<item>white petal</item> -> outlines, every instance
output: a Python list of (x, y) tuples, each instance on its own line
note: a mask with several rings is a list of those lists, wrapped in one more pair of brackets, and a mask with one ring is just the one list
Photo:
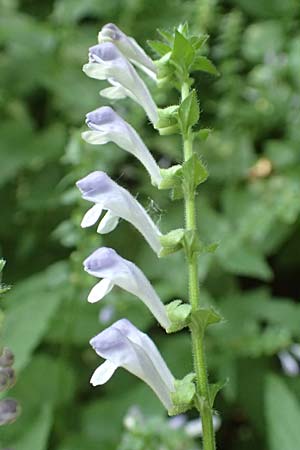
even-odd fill
[(94, 63), (88, 63), (84, 65), (82, 69), (85, 74), (90, 77), (93, 78), (101, 80), (105, 80), (109, 76), (108, 74), (105, 66), (100, 64)]
[(95, 145), (95, 144), (102, 145), (108, 143), (110, 140), (106, 133), (101, 131), (86, 131), (81, 134), (82, 137), (87, 143)]
[(106, 88), (101, 90), (99, 93), (102, 97), (108, 98), (112, 100), (121, 99), (123, 99), (127, 97), (128, 95), (125, 89), (120, 86), (114, 86), (112, 87)]
[(110, 279), (106, 279), (104, 278), (93, 287), (90, 292), (88, 296), (88, 302), (93, 303), (94, 303), (99, 301), (111, 291), (114, 286), (114, 284)]
[(101, 234), (106, 234), (114, 230), (117, 226), (120, 218), (109, 211), (107, 211), (107, 212), (101, 220), (97, 229), (97, 232)]
[(101, 215), (102, 211), (102, 208), (100, 204), (96, 204), (86, 212), (83, 218), (81, 223), (81, 227), (84, 228), (89, 227), (95, 224), (98, 220)]
[(90, 380), (90, 383), (94, 386), (102, 385), (106, 383), (112, 376), (118, 367), (110, 361), (108, 360), (107, 360), (97, 368), (94, 372)]

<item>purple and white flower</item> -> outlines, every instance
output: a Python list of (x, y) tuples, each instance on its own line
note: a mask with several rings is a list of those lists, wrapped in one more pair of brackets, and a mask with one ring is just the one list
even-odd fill
[(84, 268), (86, 272), (98, 278), (103, 279), (95, 285), (90, 292), (87, 300), (92, 303), (99, 301), (107, 294), (111, 291), (114, 285), (118, 286), (141, 299), (164, 329), (167, 329), (171, 325), (164, 306), (156, 292), (149, 281), (141, 270), (134, 264), (118, 255), (116, 251), (110, 248), (102, 247), (91, 254), (84, 262)]
[(134, 38), (128, 36), (119, 29), (115, 24), (111, 23), (104, 25), (98, 35), (98, 43), (109, 42), (113, 42), (123, 54), (127, 58), (134, 64), (141, 69), (148, 75), (153, 79), (156, 79), (156, 74), (157, 70), (152, 60), (138, 44)]
[(83, 70), (89, 77), (101, 80), (107, 80), (113, 86), (100, 91), (100, 94), (111, 99), (119, 99), (129, 97), (142, 106), (153, 124), (157, 123), (158, 117), (157, 108), (148, 89), (131, 64), (112, 42), (105, 42), (89, 48), (89, 63), (83, 66)]
[(161, 247), (160, 239), (161, 233), (145, 210), (135, 198), (126, 190), (113, 181), (107, 174), (101, 171), (94, 171), (76, 183), (77, 186), (81, 192), (82, 198), (96, 204), (92, 208), (88, 210), (83, 219), (81, 224), (82, 228), (91, 226), (95, 224), (101, 216), (102, 210), (108, 211), (100, 223), (97, 231), (100, 233), (107, 233), (113, 230), (117, 226), (119, 217), (131, 223), (144, 237), (154, 251), (159, 254)]
[(174, 390), (174, 378), (158, 350), (151, 339), (144, 333), (139, 330), (129, 321), (125, 319), (121, 319), (100, 333), (89, 342), (98, 355), (107, 360), (96, 369), (91, 379), (91, 384), (95, 386), (104, 384), (109, 380), (118, 367), (122, 367), (142, 380), (149, 385), (156, 394), (167, 410), (172, 409), (172, 403), (171, 394)]
[(284, 373), (289, 376), (292, 377), (298, 376), (300, 373), (300, 345), (298, 344), (292, 344), (288, 350), (282, 350), (278, 353), (278, 357), (279, 359)]
[(82, 132), (83, 139), (90, 144), (99, 145), (105, 144), (109, 142), (113, 142), (121, 148), (134, 155), (144, 166), (150, 175), (154, 185), (159, 185), (162, 179), (159, 167), (148, 149), (136, 131), (111, 108), (112, 107), (104, 106), (91, 112), (86, 115), (86, 122), (91, 131)]

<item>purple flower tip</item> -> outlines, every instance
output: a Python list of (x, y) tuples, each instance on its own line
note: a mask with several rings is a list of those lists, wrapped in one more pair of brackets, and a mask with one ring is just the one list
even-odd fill
[(85, 271), (90, 271), (94, 272), (102, 269), (107, 269), (115, 264), (119, 257), (116, 252), (112, 249), (107, 247), (102, 247), (94, 251), (83, 263)]
[(104, 25), (101, 31), (104, 35), (107, 34), (111, 39), (116, 40), (120, 40), (122, 36), (120, 32), (120, 31), (116, 25), (112, 23), (107, 23), (109, 24)]
[(88, 113), (86, 116), (86, 124), (90, 127), (88, 128), (94, 129), (96, 125), (97, 126), (103, 125), (112, 122), (115, 118), (116, 114), (114, 110), (111, 107), (107, 106), (103, 106), (93, 111)]
[[(120, 337), (118, 340), (117, 338), (120, 333), (124, 336), (129, 336), (132, 332), (136, 332), (137, 328), (128, 320), (124, 318), (117, 321), (112, 325), (101, 332), (90, 340), (89, 342), (92, 347), (96, 352), (100, 352), (105, 350), (109, 350), (111, 348), (115, 346), (120, 346), (121, 342), (120, 341)], [(116, 335), (112, 340), (112, 334), (116, 334)]]
[(106, 173), (101, 171), (94, 171), (88, 175), (77, 182), (76, 181), (76, 185), (84, 197), (91, 194), (96, 195), (98, 193), (102, 193), (108, 190), (110, 185), (110, 179)]
[(105, 43), (98, 44), (89, 48), (89, 62), (92, 63), (97, 63), (103, 61), (111, 61), (116, 59), (120, 57), (120, 54), (118, 50), (114, 44), (110, 42), (103, 42)]

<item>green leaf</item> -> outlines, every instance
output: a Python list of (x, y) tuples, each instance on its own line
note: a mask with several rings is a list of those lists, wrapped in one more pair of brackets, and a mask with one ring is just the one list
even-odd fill
[(192, 191), (200, 184), (206, 181), (208, 174), (207, 170), (199, 157), (194, 153), (189, 160), (185, 162), (182, 166), (183, 180), (183, 185), (184, 189)]
[[(10, 295), (6, 296), (8, 307), (5, 317), (5, 321), (3, 329), (3, 343), (12, 350), (15, 356), (15, 369), (20, 370), (27, 364), (32, 352), (42, 339), (49, 326), (50, 321), (57, 310), (62, 299), (63, 291), (59, 289), (60, 284), (64, 289), (68, 281), (66, 267), (63, 263), (58, 263), (52, 266), (43, 273), (32, 277), (15, 287)], [(31, 321), (34, 316), (34, 323)]]
[(217, 254), (218, 255), (218, 259), (223, 268), (229, 272), (242, 275), (256, 277), (264, 280), (268, 280), (272, 279), (272, 272), (263, 255), (260, 250), (240, 242), (238, 246), (233, 243), (223, 241)]
[(212, 131), (212, 130), (208, 128), (205, 128), (201, 129), (195, 133), (194, 132), (194, 136), (198, 138), (202, 141), (204, 141), (208, 138)]
[(169, 32), (165, 30), (157, 29), (157, 31), (160, 35), (167, 43), (171, 45), (173, 43), (174, 37), (173, 33)]
[(184, 135), (188, 132), (189, 128), (196, 124), (198, 122), (200, 115), (200, 111), (196, 91), (192, 90), (189, 94), (183, 101), (180, 105), (178, 111), (178, 117), (181, 127), (182, 131)]
[(47, 444), (50, 431), (53, 419), (52, 409), (48, 406), (44, 405), (41, 409), (35, 420), (30, 427), (20, 439), (18, 442), (13, 445), (18, 450), (45, 450), (48, 448)]
[(180, 32), (176, 30), (175, 32), (175, 36), (173, 48), (171, 57), (172, 61), (184, 71), (188, 69), (194, 59), (195, 52), (191, 44)]
[(150, 40), (146, 42), (148, 43), (148, 44), (158, 55), (163, 56), (168, 53), (172, 50), (170, 46), (166, 44), (161, 41), (151, 40)]
[(185, 38), (188, 38), (189, 32), (189, 27), (188, 22), (184, 22), (184, 23), (179, 25), (178, 28), (178, 32), (182, 34)]
[(200, 308), (196, 311), (192, 311), (192, 321), (191, 326), (198, 330), (202, 335), (203, 335), (206, 329), (209, 325), (212, 325), (220, 322), (223, 321), (223, 317), (216, 311), (211, 307), (209, 308)]
[(269, 450), (292, 450), (300, 448), (300, 436), (299, 432), (300, 414), (300, 405), (295, 394), (294, 396), (280, 377), (269, 375), (266, 380), (265, 397), (265, 414), (267, 425), (266, 429), (268, 434)]
[(217, 383), (209, 384), (209, 399), (211, 408), (213, 408), (213, 407), (215, 400), (216, 397), (219, 392), (228, 382), (228, 380), (224, 381), (226, 382), (222, 381)]
[(204, 44), (208, 39), (209, 36), (205, 34), (198, 36), (192, 36), (190, 37), (190, 41), (192, 45), (195, 50), (199, 50)]
[(219, 73), (216, 68), (215, 66), (207, 57), (203, 56), (197, 56), (195, 59), (191, 68), (191, 71), (203, 71), (209, 73), (213, 75), (219, 75)]

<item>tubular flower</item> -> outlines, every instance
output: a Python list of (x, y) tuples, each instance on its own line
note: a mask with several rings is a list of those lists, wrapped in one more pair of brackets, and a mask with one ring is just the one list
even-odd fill
[(134, 155), (144, 166), (150, 175), (153, 183), (159, 185), (162, 179), (158, 165), (138, 134), (133, 128), (114, 111), (111, 107), (104, 106), (91, 112), (86, 115), (86, 122), (88, 126), (92, 131), (87, 131), (82, 134), (83, 139), (90, 144), (105, 144), (109, 142), (113, 142), (123, 149)]
[(118, 367), (122, 367), (147, 383), (156, 394), (167, 410), (170, 410), (172, 406), (171, 394), (174, 390), (174, 378), (153, 342), (147, 335), (139, 330), (129, 321), (125, 319), (121, 319), (103, 331), (89, 342), (97, 354), (106, 360), (103, 364), (98, 367), (92, 376), (91, 380), (91, 384), (95, 386), (104, 384), (109, 380)]
[(118, 223), (118, 218), (123, 218), (132, 224), (144, 237), (155, 252), (159, 253), (161, 249), (160, 239), (161, 233), (145, 210), (135, 198), (126, 190), (113, 181), (107, 174), (101, 171), (94, 171), (76, 183), (77, 186), (81, 192), (82, 198), (96, 204), (85, 214), (81, 224), (82, 227), (88, 227), (94, 225), (100, 217), (103, 209), (108, 211), (101, 221), (98, 228), (98, 233), (107, 233), (114, 229)]
[(134, 38), (128, 36), (119, 29), (115, 24), (111, 23), (104, 25), (98, 35), (98, 43), (109, 42), (113, 42), (124, 55), (134, 64), (141, 69), (148, 75), (153, 79), (156, 79), (156, 68), (152, 60), (138, 44)]
[(83, 66), (83, 71), (90, 77), (101, 80), (108, 80), (112, 87), (103, 90), (99, 93), (105, 97), (116, 99), (124, 98), (128, 96), (143, 107), (146, 113), (153, 124), (157, 123), (158, 117), (157, 108), (145, 84), (127, 59), (122, 54), (114, 44), (110, 42), (105, 42), (89, 48), (89, 63)]
[(99, 301), (116, 285), (136, 296), (141, 299), (161, 325), (166, 329), (170, 326), (170, 322), (163, 304), (149, 281), (140, 269), (136, 265), (117, 254), (116, 251), (110, 248), (102, 247), (93, 252), (84, 262), (84, 267), (85, 271), (94, 276), (103, 279), (95, 285), (90, 292), (87, 300), (92, 303)]

